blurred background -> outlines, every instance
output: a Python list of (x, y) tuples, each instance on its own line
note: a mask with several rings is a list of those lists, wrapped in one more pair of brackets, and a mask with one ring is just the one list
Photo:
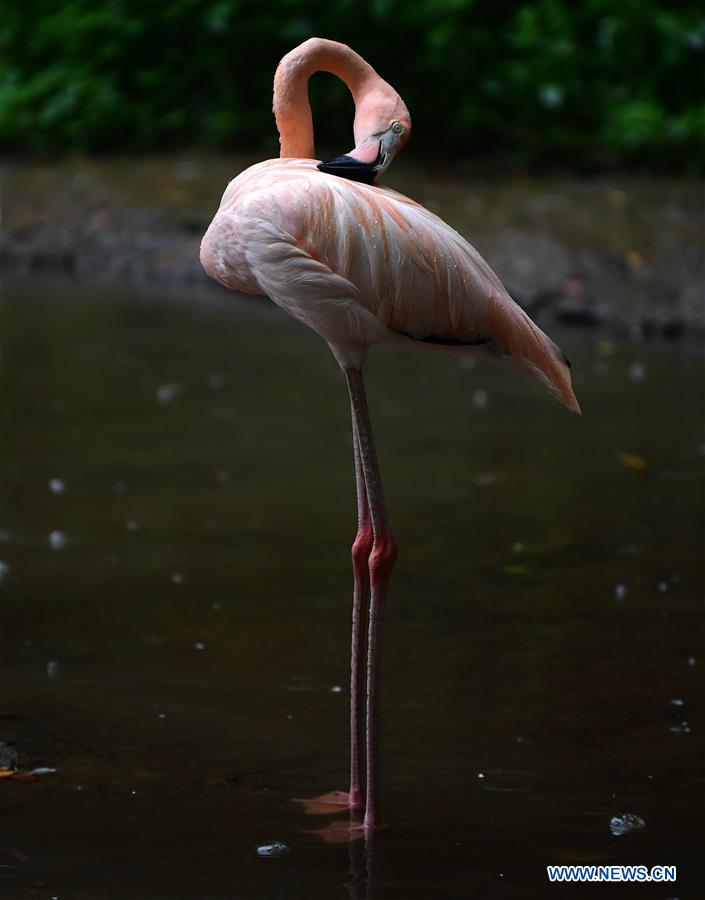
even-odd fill
[[(399, 89), (414, 117), (416, 151), (453, 159), (501, 158), (502, 162), (583, 170), (619, 166), (651, 167), (663, 171), (698, 171), (705, 146), (705, 111), (698, 72), (705, 47), (705, 25), (701, 4), (682, 2), (587, 0), (579, 5), (555, 0), (487, 3), (465, 0), (424, 2), (331, 0), (263, 2), (178, 0), (147, 4), (134, 0), (96, 4), (90, 0), (39, 1), (31, 5), (8, 3), (0, 32), (2, 103), (0, 110), (0, 146), (8, 152), (60, 155), (72, 152), (139, 152), (188, 147), (256, 150), (267, 156), (276, 154), (270, 111), (272, 73), (281, 55), (310, 36), (318, 35), (350, 43)], [(348, 140), (350, 127), (341, 105), (346, 89), (329, 77), (313, 87), (319, 132), (336, 145)]]
[[(701, 4), (634, 0), (490, 2), (483, 0), (281, 0), (7, 1), (0, 20), (1, 211), (0, 376), (0, 895), (16, 898), (258, 898), (545, 898), (547, 863), (678, 865), (677, 885), (639, 885), (640, 898), (702, 895), (704, 709), (703, 346), (703, 195), (705, 15)], [(386, 617), (382, 734), (383, 803), (391, 826), (374, 841), (339, 845), (289, 800), (346, 786), (350, 563), (355, 517), (349, 413), (341, 376), (324, 342), (262, 298), (239, 297), (208, 280), (198, 263), (199, 242), (231, 177), (279, 151), (270, 102), (274, 70), (282, 55), (313, 34), (349, 43), (399, 91), (413, 115), (413, 136), (383, 182), (425, 204), (468, 238), (494, 267), (512, 294), (567, 353), (583, 417), (570, 416), (526, 378), (452, 354), (372, 352), (366, 375), (386, 491), (400, 551)], [(354, 106), (344, 84), (322, 74), (309, 84), (320, 158), (350, 149)], [(590, 897), (613, 897), (614, 885), (594, 885)], [(285, 846), (276, 859), (258, 852), (276, 840)]]
[[(8, 4), (0, 29), (0, 151), (4, 154), (2, 260), (6, 272), (60, 274), (206, 285), (197, 258), (197, 244), (229, 179), (254, 161), (278, 155), (278, 140), (271, 113), (272, 76), (281, 55), (313, 34), (348, 42), (397, 88), (411, 110), (414, 136), (386, 180), (445, 217), (479, 246), (523, 306), (574, 324), (611, 324), (623, 330), (675, 335), (703, 326), (699, 287), (703, 272), (700, 242), (705, 111), (699, 75), (705, 57), (705, 19), (698, 3), (591, 0), (580, 5), (553, 0), (491, 4), (469, 0), (426, 2), (262, 2), (185, 0), (147, 4), (126, 0), (97, 5), (87, 0)], [(351, 145), (353, 106), (347, 87), (330, 75), (319, 75), (310, 84), (319, 158), (337, 155)]]

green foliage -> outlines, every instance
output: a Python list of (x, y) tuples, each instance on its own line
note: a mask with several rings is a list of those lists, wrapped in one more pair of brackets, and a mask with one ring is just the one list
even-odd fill
[[(26, 153), (60, 153), (70, 151), (140, 151), (183, 145), (248, 148), (277, 152), (271, 109), (271, 81), (279, 57), (313, 33), (349, 43), (401, 92), (410, 108), (416, 128), (414, 146), (438, 155), (469, 157), (500, 153), (520, 163), (558, 163), (565, 166), (643, 165), (696, 168), (705, 148), (705, 111), (701, 81), (705, 43), (705, 13), (699, 3), (649, 0), (534, 0), (528, 3), (499, 0), (242, 0), (100, 0), (5, 0), (0, 27), (0, 149)], [(330, 77), (312, 80), (314, 113), (319, 134), (333, 149), (349, 149), (351, 125), (345, 90)]]

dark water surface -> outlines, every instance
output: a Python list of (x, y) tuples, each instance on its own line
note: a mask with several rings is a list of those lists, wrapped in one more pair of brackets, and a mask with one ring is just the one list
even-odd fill
[[(451, 354), (376, 351), (368, 364), (368, 387), (392, 517), (400, 548), (387, 617), (383, 706), (383, 801), (390, 827), (368, 843), (332, 845), (309, 833), (325, 823), (305, 816), (289, 799), (347, 786), (349, 546), (354, 530), (354, 494), (347, 404), (343, 381), (324, 343), (262, 300), (163, 297), (37, 284), (6, 288), (2, 299), (2, 427), (0, 741), (15, 743), (22, 765), (58, 768), (35, 783), (0, 780), (0, 896), (11, 898), (384, 898), (703, 897), (703, 678), (702, 357), (691, 347), (601, 344), (596, 336), (557, 335), (571, 359), (584, 417), (571, 416), (529, 381), (486, 365), (468, 366)], [(545, 867), (549, 863), (675, 864), (680, 870), (676, 885), (548, 886)], [(638, 833), (611, 835), (610, 817), (633, 812), (647, 823)], [(255, 847), (277, 839), (291, 848), (282, 859), (259, 858)]]

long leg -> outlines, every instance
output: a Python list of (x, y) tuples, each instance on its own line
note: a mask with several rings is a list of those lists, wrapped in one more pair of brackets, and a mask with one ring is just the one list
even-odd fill
[(363, 735), (365, 716), (365, 661), (367, 642), (367, 628), (370, 587), (369, 559), (373, 545), (373, 533), (354, 407), (352, 403), (352, 431), (355, 467), (357, 510), (357, 532), (352, 547), (352, 563), (354, 584), (353, 596), (350, 677), (350, 782), (348, 794), (337, 790), (309, 799), (294, 798), (303, 804), (307, 812), (312, 814), (333, 812), (337, 807), (348, 807), (353, 810), (364, 808), (364, 778), (365, 741)]
[(313, 798), (294, 798), (297, 802), (301, 802), (309, 814), (322, 814), (334, 812), (338, 807), (347, 807), (354, 811), (364, 807), (364, 748), (363, 732), (365, 704), (365, 667), (366, 633), (370, 588), (369, 559), (373, 544), (373, 535), (355, 416), (353, 408), (352, 427), (355, 467), (357, 507), (357, 532), (352, 547), (352, 563), (354, 584), (353, 596), (350, 675), (350, 781), (348, 794), (338, 789)]
[(382, 627), (389, 580), (397, 554), (396, 544), (390, 528), (384, 502), (382, 486), (361, 370), (349, 368), (345, 371), (359, 446), (360, 461), (365, 483), (373, 536), (372, 550), (369, 557), (370, 600), (367, 653), (366, 753), (366, 781), (365, 828), (375, 828), (382, 824), (379, 805), (378, 786), (378, 717)]
[(350, 711), (350, 733), (351, 737), (349, 805), (353, 808), (361, 808), (363, 804), (363, 783), (362, 778), (364, 749), (362, 735), (364, 704), (364, 668), (370, 580), (368, 563), (373, 543), (373, 536), (355, 417), (353, 408), (352, 431), (354, 450), (357, 504), (357, 532), (352, 548), (352, 563), (354, 583), (353, 597), (351, 650)]

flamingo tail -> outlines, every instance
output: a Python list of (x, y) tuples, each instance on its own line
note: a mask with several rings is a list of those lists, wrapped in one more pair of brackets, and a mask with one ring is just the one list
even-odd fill
[(511, 361), (515, 367), (542, 385), (555, 397), (571, 411), (581, 415), (580, 408), (572, 388), (569, 361), (561, 350), (529, 317), (514, 301), (506, 297), (493, 296), (490, 301), (487, 316), (487, 328), (492, 344), (501, 349), (498, 362)]

